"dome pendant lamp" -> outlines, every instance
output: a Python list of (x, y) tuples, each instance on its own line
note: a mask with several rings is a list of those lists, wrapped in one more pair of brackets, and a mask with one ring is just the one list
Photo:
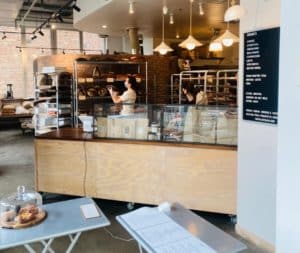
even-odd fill
[(227, 22), (238, 20), (246, 14), (246, 10), (240, 5), (237, 5), (235, 1), (236, 0), (232, 0), (231, 4), (232, 6), (226, 10), (224, 17), (224, 21)]
[[(239, 42), (239, 37), (229, 31), (229, 22), (227, 22), (227, 28), (225, 32), (219, 37), (214, 41), (217, 42), (222, 42), (222, 43), (225, 47), (229, 47), (233, 45), (233, 43), (238, 42)], [(229, 0), (228, 1), (228, 9), (229, 7)]]
[(189, 34), (188, 38), (179, 44), (180, 47), (185, 48), (189, 50), (193, 50), (196, 47), (202, 46), (203, 44), (197, 40), (192, 36), (192, 6), (193, 0), (190, 0), (190, 27)]
[(154, 50), (155, 52), (159, 52), (160, 53), (158, 54), (165, 55), (169, 52), (173, 51), (173, 49), (167, 45), (164, 41), (164, 15), (162, 11), (162, 41)]

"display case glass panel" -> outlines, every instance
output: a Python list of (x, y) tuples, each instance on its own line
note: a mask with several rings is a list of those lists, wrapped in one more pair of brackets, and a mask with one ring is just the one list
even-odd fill
[[(129, 104), (118, 105), (114, 104), (96, 104), (94, 110), (94, 137), (99, 138), (107, 138), (132, 140), (155, 141), (185, 143), (196, 143), (207, 144), (237, 146), (237, 110), (235, 107), (217, 106), (202, 106), (180, 105)], [(122, 113), (126, 110), (126, 114)]]

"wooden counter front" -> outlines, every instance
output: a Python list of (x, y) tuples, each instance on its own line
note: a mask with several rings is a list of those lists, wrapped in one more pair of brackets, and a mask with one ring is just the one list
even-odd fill
[(135, 142), (100, 140), (95, 140), (86, 136), (74, 138), (64, 136), (60, 133), (60, 138), (50, 137), (48, 133), (48, 137), (42, 136), (35, 140), (36, 158), (36, 184), (37, 190), (42, 191), (93, 197), (140, 203), (158, 204), (164, 201), (178, 202), (191, 209), (232, 214), (236, 214), (236, 158), (237, 154), (235, 148), (230, 148), (201, 145), (175, 145), (171, 143)]

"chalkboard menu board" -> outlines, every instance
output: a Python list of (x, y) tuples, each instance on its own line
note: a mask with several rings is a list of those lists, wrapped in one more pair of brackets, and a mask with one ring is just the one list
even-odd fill
[(277, 124), (278, 108), (278, 87), (279, 65), (279, 49), (280, 27), (269, 29), (245, 33), (244, 38), (245, 43), (244, 50), (244, 72), (243, 107), (243, 119), (273, 124)]

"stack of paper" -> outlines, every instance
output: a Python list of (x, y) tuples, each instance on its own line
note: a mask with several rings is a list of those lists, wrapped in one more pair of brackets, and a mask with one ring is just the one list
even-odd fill
[(164, 213), (160, 212), (155, 208), (144, 207), (134, 211), (120, 216), (120, 219), (128, 225), (149, 247), (149, 248), (153, 248), (155, 252), (160, 253), (181, 253), (185, 252), (192, 253), (218, 253), (210, 247), (199, 239), (195, 237), (187, 231), (182, 227), (176, 223)]

